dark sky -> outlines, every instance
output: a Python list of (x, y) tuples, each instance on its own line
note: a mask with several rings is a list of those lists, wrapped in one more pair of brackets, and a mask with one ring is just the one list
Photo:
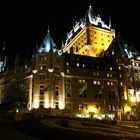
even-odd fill
[[(76, 21), (85, 16), (86, 11), (88, 10), (89, 4), (89, 0), (55, 0), (57, 1), (51, 0), (36, 0), (36, 2), (32, 1), (25, 1), (14, 2), (10, 2), (12, 3), (6, 2), (0, 3), (0, 44), (2, 48), (2, 42), (6, 40), (6, 49), (9, 55), (14, 57), (15, 53), (20, 54), (20, 57), (24, 57), (28, 51), (29, 55), (35, 46), (36, 42), (41, 43), (47, 32), (48, 24), (50, 28), (50, 33), (53, 39), (56, 43), (58, 47), (60, 47), (62, 38), (65, 41), (66, 34), (72, 29), (72, 27)], [(107, 23), (110, 16), (112, 20), (112, 26), (116, 31), (121, 33), (125, 41), (129, 44), (133, 44), (133, 46), (139, 50), (139, 46), (138, 42), (139, 38), (139, 31), (138, 33), (140, 22), (138, 21), (140, 16), (139, 13), (139, 5), (137, 0), (132, 1), (120, 0), (95, 0), (93, 1), (91, 0), (93, 10), (98, 14), (99, 13), (102, 19)]]

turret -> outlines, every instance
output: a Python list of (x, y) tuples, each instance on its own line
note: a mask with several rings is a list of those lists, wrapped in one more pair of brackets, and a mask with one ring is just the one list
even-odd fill
[(39, 53), (46, 53), (51, 51), (56, 52), (57, 50), (56, 44), (54, 42), (50, 35), (49, 26), (48, 29), (47, 34), (43, 41), (38, 50)]

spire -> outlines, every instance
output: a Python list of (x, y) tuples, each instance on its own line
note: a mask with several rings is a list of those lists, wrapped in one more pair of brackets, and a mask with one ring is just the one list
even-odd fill
[(38, 50), (38, 52), (43, 53), (41, 52), (46, 52), (44, 53), (52, 51), (55, 52), (57, 49), (56, 45), (53, 40), (51, 36), (50, 35), (50, 30), (48, 25), (48, 27), (47, 34), (44, 39)]
[(90, 1), (88, 12), (87, 15), (90, 23), (93, 24), (94, 24), (96, 15), (95, 14), (95, 13), (92, 8), (91, 3)]
[(5, 71), (6, 64), (6, 60), (5, 51), (6, 43), (7, 42), (3, 41), (1, 50), (0, 51), (0, 73)]
[(49, 33), (50, 31), (49, 26), (48, 24), (48, 28), (47, 32)]
[(109, 17), (109, 27), (111, 30), (111, 17)]
[(89, 8), (92, 8), (91, 4), (91, 0), (89, 0)]
[(61, 48), (64, 48), (64, 46), (65, 48), (64, 43), (62, 38), (62, 43)]
[(6, 41), (4, 41), (3, 44), (2, 52), (6, 51), (5, 50), (6, 45)]

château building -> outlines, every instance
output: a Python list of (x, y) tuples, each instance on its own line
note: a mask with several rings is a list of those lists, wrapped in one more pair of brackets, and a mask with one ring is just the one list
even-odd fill
[[(109, 18), (109, 26), (102, 20), (100, 16), (94, 13), (90, 5), (89, 8), (84, 18), (75, 24), (72, 29), (67, 35), (66, 41), (62, 44), (61, 48), (58, 49), (50, 34), (49, 28), (45, 38), (35, 52), (31, 60), (19, 66), (17, 58), (15, 62), (15, 66), (12, 70), (8, 70), (6, 65), (8, 60), (3, 57), (0, 60), (0, 104), (10, 101), (10, 97), (14, 95), (12, 89), (19, 92), (20, 98), (24, 93), (26, 99), (23, 104), (29, 111), (36, 110), (38, 111), (43, 108), (47, 115), (62, 115), (71, 117), (96, 118), (101, 119), (105, 118), (114, 119), (116, 116), (120, 119), (129, 120), (139, 115), (140, 107), (140, 60), (139, 53), (134, 48), (129, 46), (123, 42), (121, 36), (115, 34), (115, 30), (111, 26), (111, 22)], [(16, 85), (19, 89), (17, 91)]]

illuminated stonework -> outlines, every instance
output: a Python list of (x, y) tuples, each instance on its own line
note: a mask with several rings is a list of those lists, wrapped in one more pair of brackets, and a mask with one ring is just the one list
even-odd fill
[(70, 53), (71, 51), (72, 50), (74, 54), (83, 55), (89, 56), (98, 57), (102, 56), (105, 51), (107, 50), (115, 36), (114, 30), (109, 30), (97, 27), (90, 24), (85, 24), (85, 27), (73, 38), (72, 39), (66, 46), (63, 50), (65, 52), (66, 52)]
[[(65, 46), (63, 49), (63, 52), (67, 52), (69, 53), (71, 52), (75, 54), (82, 55), (97, 57), (101, 57), (108, 48), (115, 37), (115, 30), (109, 28), (111, 27), (104, 24), (104, 23), (101, 19), (101, 18), (97, 16), (98, 17), (93, 17), (91, 14), (92, 11), (89, 10), (88, 15), (89, 21), (84, 21), (78, 24), (74, 28), (68, 35)], [(76, 31), (74, 30), (77, 26), (78, 29)], [(93, 19), (93, 20), (91, 19), (92, 17)], [(94, 20), (97, 19), (99, 20)]]
[[(140, 107), (140, 55), (138, 56), (134, 49), (120, 43), (119, 38), (115, 37), (115, 31), (111, 27), (111, 23), (108, 25), (103, 22), (99, 15), (97, 17), (93, 13), (91, 5), (85, 18), (76, 23), (72, 30), (67, 34), (67, 38), (65, 43), (60, 50), (58, 50), (48, 30), (47, 34), (40, 46), (29, 63), (26, 64), (21, 67), (18, 66), (11, 71), (9, 70), (2, 74), (0, 70), (0, 104), (4, 103), (5, 98), (11, 92), (5, 93), (10, 86), (11, 83), (18, 84), (21, 89), (27, 94), (27, 108), (29, 111), (33, 109), (39, 111), (43, 111), (48, 115), (72, 117), (94, 118), (99, 119), (103, 119), (107, 118), (112, 120), (116, 117), (121, 119), (121, 116), (126, 119), (131, 115), (137, 115), (138, 109), (138, 104)], [(19, 108), (15, 109), (20, 112)]]

